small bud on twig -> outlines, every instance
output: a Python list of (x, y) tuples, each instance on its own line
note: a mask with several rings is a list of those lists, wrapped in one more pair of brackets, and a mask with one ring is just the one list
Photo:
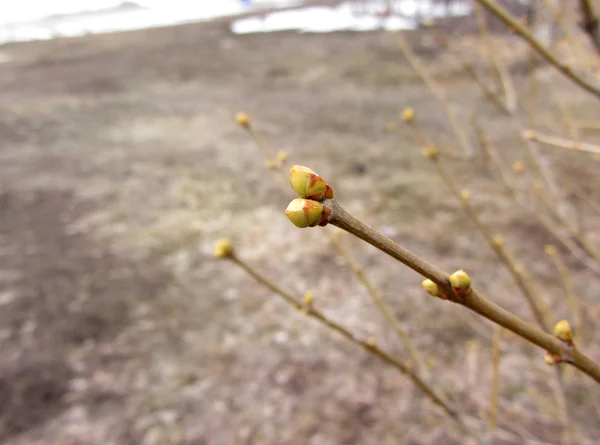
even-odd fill
[(439, 297), (440, 295), (439, 289), (437, 284), (431, 280), (430, 279), (426, 279), (421, 282), (422, 287), (426, 290), (426, 292), (435, 297)]
[(554, 332), (557, 338), (558, 338), (562, 341), (567, 343), (572, 344), (573, 337), (570, 325), (567, 320), (562, 320), (557, 322), (554, 328)]
[(535, 131), (531, 130), (525, 130), (521, 133), (523, 138), (527, 140), (531, 140), (535, 138), (536, 134)]
[(453, 273), (450, 277), (450, 284), (456, 295), (460, 297), (465, 296), (471, 291), (471, 280), (469, 276), (465, 271), (461, 269)]
[(230, 257), (233, 253), (233, 247), (232, 242), (228, 239), (221, 239), (216, 242), (215, 247), (213, 252), (213, 256), (217, 258), (225, 258)]
[(544, 248), (545, 253), (550, 256), (553, 256), (557, 254), (557, 248), (553, 245), (546, 245)]
[(519, 160), (518, 160), (514, 162), (512, 167), (514, 172), (518, 174), (522, 173), (525, 169), (525, 166), (523, 162)]
[(271, 170), (275, 169), (276, 168), (276, 164), (271, 160), (267, 160), (266, 163), (266, 167)]
[(283, 151), (279, 151), (276, 156), (279, 163), (279, 164), (283, 164), (287, 159), (288, 158), (288, 154), (287, 153)]
[(439, 157), (440, 152), (438, 148), (434, 146), (424, 148), (423, 152), (424, 156), (434, 161), (438, 159)]
[(241, 126), (245, 128), (249, 128), (251, 123), (249, 115), (244, 112), (238, 112), (236, 115), (236, 122)]
[(504, 243), (504, 239), (502, 235), (498, 234), (494, 236), (492, 240), (495, 246), (498, 247), (503, 247)]
[(317, 201), (321, 201), (324, 199), (329, 199), (333, 198), (333, 191), (327, 184), (324, 179), (311, 169), (300, 165), (294, 165), (290, 167), (290, 183), (295, 192), (301, 197)]
[(330, 210), (321, 203), (316, 201), (300, 198), (295, 198), (288, 206), (285, 213), (289, 220), (295, 225), (300, 228), (313, 227), (317, 225), (323, 226), (328, 223), (328, 218), (330, 215)]
[(414, 110), (410, 107), (406, 107), (402, 112), (400, 116), (402, 121), (406, 122), (407, 123), (411, 123), (414, 119), (415, 115)]
[(470, 190), (466, 189), (462, 189), (460, 194), (461, 196), (462, 201), (467, 202), (470, 200), (471, 194)]
[(547, 365), (551, 366), (555, 364), (559, 361), (561, 361), (560, 360), (559, 356), (557, 361), (557, 357), (550, 353), (546, 353), (544, 356), (544, 360)]
[(311, 291), (307, 291), (304, 295), (303, 297), (303, 301), (306, 307), (311, 307), (314, 301), (314, 296)]

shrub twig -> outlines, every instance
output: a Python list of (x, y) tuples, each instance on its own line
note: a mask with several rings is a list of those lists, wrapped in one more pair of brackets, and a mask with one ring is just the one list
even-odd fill
[(572, 67), (562, 61), (544, 45), (523, 25), (511, 14), (496, 2), (492, 0), (475, 0), (477, 1), (502, 21), (529, 44), (538, 54), (557, 69), (564, 75), (581, 88), (600, 99), (600, 88), (586, 80), (574, 71)]

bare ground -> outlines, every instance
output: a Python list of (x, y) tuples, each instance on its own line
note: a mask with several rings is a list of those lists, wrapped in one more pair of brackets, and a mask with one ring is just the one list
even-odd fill
[[(287, 151), (293, 162), (309, 165), (328, 179), (346, 208), (420, 255), (448, 270), (464, 267), (493, 299), (531, 321), (526, 303), (411, 138), (384, 130), (404, 106), (413, 105), (426, 132), (448, 146), (456, 146), (439, 105), (401, 55), (392, 35), (381, 33), (230, 35), (225, 21), (147, 31), (4, 46), (11, 60), (0, 66), (0, 441), (17, 444), (405, 444), (464, 443), (449, 421), (404, 378), (372, 357), (289, 308), (232, 265), (212, 259), (214, 240), (231, 237), (240, 255), (293, 293), (315, 292), (316, 304), (359, 335), (370, 336), (402, 358), (407, 356), (362, 289), (319, 230), (297, 230), (281, 213), (292, 195), (265, 166), (265, 158), (233, 120), (236, 110), (246, 110), (274, 149)], [(419, 348), (426, 352), (434, 385), (444, 391), (475, 428), (484, 429), (491, 377), (490, 341), (493, 327), (456, 307), (423, 295), (419, 277), (354, 239), (343, 240), (380, 289)], [(506, 334), (502, 345), (500, 428), (494, 444), (560, 443), (560, 424), (549, 370), (542, 362), (543, 353)], [(557, 241), (504, 195), (496, 176), (478, 165), (455, 162), (450, 165), (459, 182), (473, 191), (473, 204), (498, 233), (504, 234), (508, 248), (533, 272), (557, 317), (569, 317), (560, 282), (542, 247)], [(464, 120), (481, 104), (479, 91), (444, 54), (417, 35), (412, 38), (419, 53), (440, 79)], [(593, 443), (600, 433), (597, 390), (589, 379), (567, 371), (566, 382), (573, 443)], [(558, 108), (546, 105), (550, 89), (582, 120), (600, 119), (597, 105), (546, 69), (540, 87), (539, 127), (557, 130)], [(586, 303), (587, 351), (600, 360), (594, 323), (600, 315), (597, 276), (566, 254), (580, 300)], [(476, 112), (508, 164), (525, 154), (511, 121), (486, 103)], [(574, 153), (548, 157), (559, 176), (581, 185), (589, 199), (597, 199), (597, 163)], [(598, 217), (580, 204), (578, 212), (592, 241), (597, 242)], [(511, 60), (519, 90), (524, 92), (523, 60)], [(475, 61), (479, 57), (465, 41), (464, 51)]]

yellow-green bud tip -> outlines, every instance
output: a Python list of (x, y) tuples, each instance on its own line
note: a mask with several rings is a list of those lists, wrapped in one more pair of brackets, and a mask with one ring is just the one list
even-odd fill
[(277, 153), (277, 159), (280, 164), (282, 164), (288, 159), (288, 155), (286, 152), (282, 151), (281, 151)]
[(469, 276), (465, 271), (461, 269), (453, 273), (450, 277), (450, 283), (453, 289), (458, 292), (463, 292), (471, 288), (471, 280)]
[(289, 204), (285, 212), (286, 215), (293, 224), (300, 228), (313, 227), (317, 225), (325, 225), (327, 224), (330, 213), (329, 209), (319, 202), (312, 200), (300, 198), (296, 198)]
[(440, 154), (440, 152), (438, 148), (434, 146), (430, 146), (432, 147), (428, 147), (423, 150), (423, 155), (428, 158), (434, 161), (438, 159)]
[(523, 162), (523, 161), (518, 160), (514, 162), (512, 167), (514, 172), (518, 174), (522, 173), (525, 169), (525, 165)]
[(563, 341), (568, 342), (572, 341), (573, 336), (569, 322), (566, 320), (562, 320), (557, 322), (555, 326), (554, 331), (556, 337)]
[(440, 296), (439, 289), (436, 283), (429, 279), (424, 279), (421, 284), (422, 286), (426, 291), (426, 292), (435, 297), (439, 297)]
[(314, 296), (311, 291), (307, 291), (304, 295), (303, 297), (303, 301), (306, 306), (311, 306), (314, 301)]
[(415, 112), (414, 111), (411, 107), (406, 107), (402, 112), (400, 116), (402, 121), (409, 123), (413, 121), (415, 116)]
[(536, 136), (536, 134), (534, 130), (527, 129), (529, 130), (525, 130), (521, 133), (523, 138), (527, 140), (531, 140), (535, 138)]
[(547, 255), (552, 256), (557, 254), (557, 248), (553, 245), (549, 245), (551, 244), (544, 246), (544, 250)]
[(233, 246), (232, 242), (228, 239), (221, 239), (216, 242), (213, 254), (214, 257), (219, 258), (226, 258), (231, 256), (233, 252)]
[(544, 356), (544, 360), (547, 365), (551, 366), (555, 364), (556, 362), (555, 356), (549, 353), (546, 353)]
[(301, 197), (318, 201), (328, 198), (327, 199), (334, 197), (331, 188), (327, 185), (326, 181), (310, 168), (298, 165), (292, 165), (290, 168), (290, 183), (295, 192)]
[(244, 112), (238, 112), (236, 115), (236, 122), (241, 126), (245, 128), (249, 128), (251, 123), (251, 122), (250, 118), (248, 114)]
[(470, 190), (466, 189), (462, 189), (460, 194), (463, 201), (469, 201), (471, 194)]

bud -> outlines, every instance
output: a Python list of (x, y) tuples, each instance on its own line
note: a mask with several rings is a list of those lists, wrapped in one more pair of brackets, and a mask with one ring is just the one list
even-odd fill
[(544, 360), (547, 365), (551, 366), (557, 363), (556, 357), (550, 353), (546, 353), (544, 356)]
[(268, 169), (273, 170), (276, 168), (276, 164), (271, 160), (267, 160), (265, 164)]
[(313, 227), (317, 225), (325, 226), (328, 222), (328, 218), (331, 213), (329, 209), (319, 202), (311, 200), (299, 198), (296, 198), (290, 203), (285, 211), (285, 213), (289, 220), (295, 225), (300, 228)]
[(467, 189), (463, 189), (460, 194), (463, 201), (467, 202), (469, 201), (471, 196), (471, 192)]
[(539, 180), (535, 180), (533, 188), (535, 192), (540, 192), (540, 191), (544, 190), (545, 187), (543, 181)]
[(288, 158), (288, 154), (287, 153), (283, 151), (279, 151), (277, 154), (277, 159), (280, 164), (283, 164), (287, 159)]
[(385, 127), (388, 132), (395, 132), (397, 128), (397, 127), (396, 123), (392, 121), (388, 121), (387, 123), (386, 121), (386, 125)]
[(535, 131), (531, 130), (525, 130), (521, 133), (523, 138), (527, 140), (531, 140), (535, 138), (536, 134)]
[(422, 286), (426, 291), (426, 292), (435, 297), (439, 297), (440, 295), (439, 289), (436, 283), (429, 279), (424, 279), (421, 284)]
[(494, 236), (492, 240), (493, 240), (494, 245), (498, 247), (503, 247), (504, 243), (504, 239), (502, 235), (497, 234), (497, 235)]
[(368, 337), (366, 341), (367, 346), (373, 348), (377, 346), (376, 339), (373, 337)]
[(414, 119), (415, 115), (414, 110), (410, 107), (406, 107), (402, 112), (400, 116), (402, 121), (406, 122), (407, 123), (411, 123)]
[(518, 174), (522, 173), (524, 171), (525, 167), (524, 163), (522, 161), (518, 160), (514, 162), (512, 167), (514, 172)]
[(439, 157), (440, 152), (438, 148), (434, 146), (424, 148), (423, 152), (424, 156), (434, 161), (438, 159)]
[(333, 198), (333, 192), (322, 177), (321, 177), (311, 169), (300, 165), (294, 165), (290, 167), (290, 183), (295, 192), (302, 197), (318, 201)]
[(550, 256), (553, 256), (557, 254), (557, 248), (553, 245), (546, 245), (544, 248), (545, 253)]
[(233, 247), (232, 242), (228, 239), (221, 239), (216, 242), (215, 247), (213, 252), (213, 256), (217, 258), (226, 258), (231, 256), (233, 252)]
[(249, 128), (250, 126), (250, 118), (247, 113), (242, 112), (238, 112), (236, 115), (236, 122), (241, 126), (245, 128)]
[(450, 283), (453, 289), (457, 296), (465, 296), (470, 292), (471, 288), (471, 279), (465, 271), (461, 269), (453, 273), (450, 277)]
[(562, 320), (557, 322), (555, 326), (554, 331), (556, 337), (565, 342), (572, 342), (573, 337), (570, 325), (567, 320)]
[(307, 291), (304, 295), (303, 297), (303, 301), (305, 305), (306, 306), (308, 307), (312, 306), (313, 302), (314, 302), (314, 298), (313, 294), (309, 291)]

